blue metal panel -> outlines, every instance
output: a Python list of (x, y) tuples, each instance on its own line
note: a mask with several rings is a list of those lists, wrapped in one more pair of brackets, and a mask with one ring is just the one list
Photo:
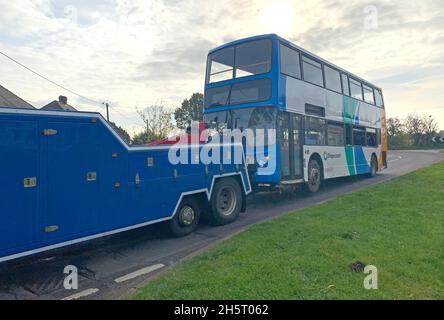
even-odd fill
[[(97, 229), (99, 219), (98, 208), (99, 200), (97, 196), (99, 189), (99, 180), (104, 172), (100, 168), (101, 152), (102, 146), (101, 141), (96, 138), (98, 129), (96, 124), (84, 121), (77, 121), (49, 122), (45, 124), (48, 129), (57, 130), (57, 134), (45, 137), (47, 147), (46, 168), (50, 169), (46, 172), (46, 187), (42, 201), (45, 205), (40, 214), (39, 225), (39, 238), (44, 243), (81, 236)], [(97, 180), (87, 181), (87, 173), (96, 173)], [(44, 229), (51, 227), (58, 229), (50, 232)]]
[[(39, 163), (38, 125), (34, 119), (24, 120), (11, 119), (0, 119), (0, 209), (0, 256), (19, 251), (35, 241), (35, 226), (38, 204)], [(24, 178), (36, 177), (37, 187), (24, 188)]]

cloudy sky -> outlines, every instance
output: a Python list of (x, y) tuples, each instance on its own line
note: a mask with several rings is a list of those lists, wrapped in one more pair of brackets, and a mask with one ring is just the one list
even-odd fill
[[(0, 50), (40, 73), (72, 90), (99, 102), (106, 101), (112, 104), (111, 119), (122, 125), (132, 133), (139, 130), (141, 123), (134, 109), (158, 103), (175, 108), (195, 91), (203, 92), (206, 53), (212, 48), (226, 42), (248, 36), (274, 32), (382, 87), (384, 91), (388, 116), (405, 117), (408, 113), (430, 114), (435, 116), (444, 129), (444, 0), (404, 1), (388, 0), (384, 1), (284, 0), (235, 0), (231, 1), (193, 0), (0, 0)], [(0, 56), (0, 83), (39, 108), (62, 94), (67, 95), (71, 104), (82, 110), (97, 110), (103, 112), (103, 107), (58, 88)]]

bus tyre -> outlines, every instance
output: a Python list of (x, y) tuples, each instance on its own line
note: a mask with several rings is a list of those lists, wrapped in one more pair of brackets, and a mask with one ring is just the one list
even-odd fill
[(185, 198), (181, 203), (175, 215), (172, 219), (168, 221), (168, 229), (170, 234), (175, 237), (182, 237), (187, 235), (195, 231), (198, 226), (200, 218), (200, 210), (199, 203), (193, 198)]
[(238, 182), (233, 178), (218, 179), (214, 187), (210, 201), (210, 205), (211, 209), (209, 215), (209, 220), (212, 225), (224, 225), (232, 222), (238, 218), (242, 207), (242, 201), (243, 201), (241, 188)]
[(309, 162), (308, 167), (308, 175), (307, 188), (310, 193), (315, 193), (320, 189), (322, 176), (321, 167), (317, 160), (313, 159), (312, 158)]
[(377, 174), (378, 165), (377, 162), (377, 158), (373, 155), (372, 154), (370, 169), (369, 177), (375, 177)]

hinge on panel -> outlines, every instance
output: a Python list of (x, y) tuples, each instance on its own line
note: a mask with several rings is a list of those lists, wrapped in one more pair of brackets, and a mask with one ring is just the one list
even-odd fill
[(57, 130), (53, 129), (44, 129), (42, 132), (43, 135), (46, 136), (56, 135), (58, 132)]
[(87, 181), (96, 181), (97, 179), (97, 173), (95, 172), (88, 172), (86, 177)]

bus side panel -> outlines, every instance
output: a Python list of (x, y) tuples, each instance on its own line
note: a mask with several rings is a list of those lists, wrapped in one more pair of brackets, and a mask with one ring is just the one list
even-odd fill
[(362, 146), (354, 146), (355, 158), (355, 165), (357, 174), (362, 174), (369, 173), (370, 171), (370, 164), (369, 166), (370, 161), (367, 161), (367, 159), (366, 155)]
[[(9, 253), (13, 253), (27, 246), (35, 240), (35, 232), (34, 228), (37, 214), (38, 206), (39, 162), (39, 137), (37, 121), (0, 120), (0, 217), (1, 221), (0, 226), (0, 255), (4, 255)], [(36, 177), (36, 186), (31, 185), (25, 186), (24, 179)]]
[[(365, 174), (370, 172), (370, 168), (371, 158), (373, 154), (378, 155), (380, 148), (356, 146), (335, 147), (331, 146), (328, 147), (324, 146), (304, 146), (304, 156), (305, 158), (304, 162), (308, 164), (309, 160), (313, 154), (317, 154), (321, 157), (324, 170), (324, 178), (327, 179), (340, 177), (351, 176), (358, 174)], [(304, 167), (304, 179), (307, 181), (308, 177), (307, 167)]]
[[(324, 178), (327, 179), (352, 175), (354, 174), (355, 163), (354, 165), (353, 161), (350, 165), (350, 153), (347, 149), (347, 147), (339, 147), (311, 146), (304, 146), (304, 156), (305, 158), (304, 162), (308, 165), (310, 159), (313, 154), (317, 154), (321, 157), (322, 161), (322, 165), (324, 169)], [(308, 169), (306, 165), (304, 172), (305, 178), (306, 182), (308, 178)], [(351, 155), (353, 160), (353, 149), (351, 149)]]

